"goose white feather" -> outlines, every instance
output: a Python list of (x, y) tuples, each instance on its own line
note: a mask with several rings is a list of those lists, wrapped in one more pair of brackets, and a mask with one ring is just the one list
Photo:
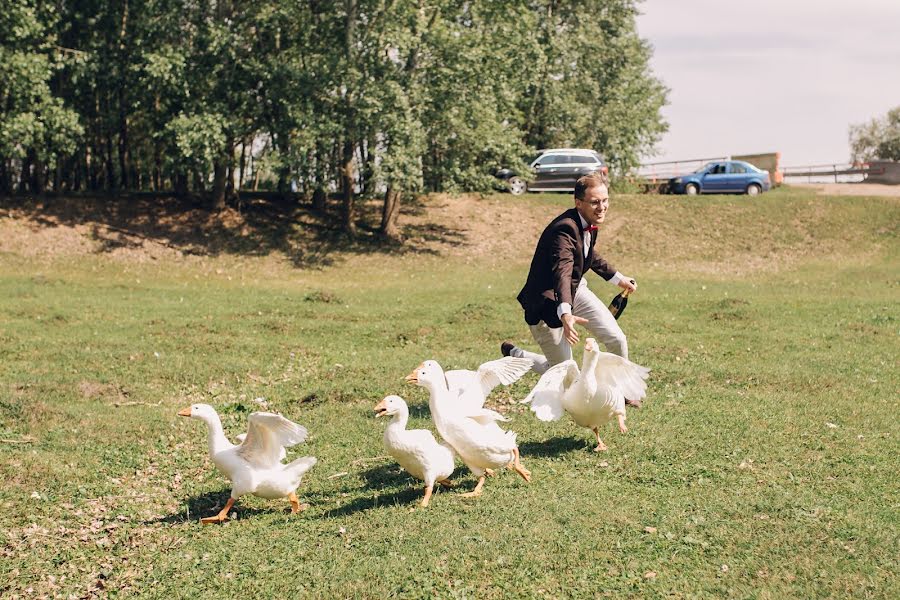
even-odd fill
[(563, 361), (547, 370), (523, 402), (530, 403), (531, 409), (541, 421), (556, 421), (567, 412), (574, 422), (593, 431), (597, 439), (596, 452), (608, 449), (600, 437), (599, 429), (616, 417), (621, 433), (628, 431), (625, 425), (625, 399), (640, 400), (646, 396), (646, 381), (650, 370), (617, 355), (600, 351), (595, 339), (586, 340), (581, 370), (574, 360)]
[[(237, 440), (239, 445), (243, 443), (247, 436), (246, 432), (235, 436)], [(279, 462), (283, 461), (287, 456), (286, 448), (282, 447), (279, 456)]]
[(246, 494), (251, 494), (268, 499), (288, 497), (294, 513), (302, 509), (295, 492), (305, 473), (318, 462), (315, 457), (309, 456), (299, 458), (287, 464), (280, 463), (286, 455), (284, 448), (301, 443), (306, 440), (308, 434), (305, 428), (277, 414), (265, 412), (255, 412), (248, 415), (248, 433), (238, 436), (242, 444), (234, 445), (225, 437), (220, 418), (213, 407), (207, 404), (195, 404), (180, 411), (179, 415), (204, 421), (207, 426), (210, 458), (216, 466), (232, 483), (231, 496), (222, 511), (215, 516), (201, 519), (203, 523), (221, 522), (227, 518), (228, 512), (239, 497)]
[(384, 431), (383, 441), (385, 449), (397, 461), (400, 466), (414, 477), (425, 482), (425, 494), (421, 503), (421, 507), (428, 507), (436, 482), (450, 488), (449, 478), (455, 468), (455, 458), (453, 450), (447, 443), (438, 443), (430, 431), (421, 429), (411, 430), (406, 429), (409, 413), (408, 406), (402, 398), (395, 395), (386, 397), (373, 408), (378, 418), (383, 415), (394, 416)]
[(476, 371), (466, 370), (453, 370), (445, 372), (447, 383), (450, 390), (456, 393), (455, 402), (465, 411), (473, 411), (482, 407), (491, 391), (499, 385), (508, 386), (520, 379), (523, 375), (531, 370), (533, 362), (529, 359), (510, 357), (498, 359), (481, 364)]
[(469, 402), (459, 402), (459, 395), (449, 387), (447, 378), (437, 362), (429, 360), (423, 363), (407, 377), (407, 381), (425, 387), (429, 393), (429, 407), (436, 427), (441, 436), (454, 450), (479, 480), (474, 491), (464, 496), (480, 496), (486, 474), (503, 465), (510, 466), (526, 480), (530, 482), (530, 472), (521, 465), (515, 433), (501, 429), (496, 422), (507, 420), (497, 412), (479, 407), (474, 409)]

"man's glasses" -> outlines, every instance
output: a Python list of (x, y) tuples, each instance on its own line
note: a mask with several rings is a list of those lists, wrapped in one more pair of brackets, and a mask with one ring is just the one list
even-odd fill
[(591, 201), (579, 200), (582, 202), (588, 204), (591, 208), (595, 209), (602, 204), (602, 203), (608, 201), (606, 200), (599, 200)]

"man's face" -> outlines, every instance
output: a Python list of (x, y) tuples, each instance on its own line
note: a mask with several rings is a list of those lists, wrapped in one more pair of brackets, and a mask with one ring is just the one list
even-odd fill
[(604, 222), (609, 205), (609, 195), (608, 188), (604, 185), (589, 187), (585, 192), (585, 196), (583, 200), (576, 199), (576, 208), (583, 218), (591, 225), (598, 225)]

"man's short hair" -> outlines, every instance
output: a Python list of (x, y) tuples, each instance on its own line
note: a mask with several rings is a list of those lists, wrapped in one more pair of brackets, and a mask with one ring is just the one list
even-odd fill
[(581, 177), (575, 182), (574, 195), (576, 199), (583, 200), (588, 189), (595, 187), (604, 186), (609, 187), (609, 181), (608, 174), (601, 171), (597, 171)]

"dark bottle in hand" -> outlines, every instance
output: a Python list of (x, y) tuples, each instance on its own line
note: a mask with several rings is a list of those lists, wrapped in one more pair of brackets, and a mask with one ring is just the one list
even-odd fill
[(627, 305), (628, 297), (630, 290), (624, 290), (624, 291), (615, 296), (608, 307), (610, 312), (614, 317), (617, 320), (624, 311)]

